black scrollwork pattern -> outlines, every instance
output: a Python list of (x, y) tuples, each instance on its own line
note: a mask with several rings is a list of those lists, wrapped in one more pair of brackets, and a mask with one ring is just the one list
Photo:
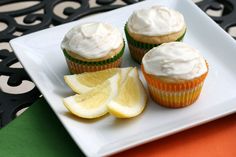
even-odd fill
[[(204, 12), (207, 12), (209, 10), (217, 11), (220, 12), (220, 15), (216, 16), (209, 14), (208, 15), (217, 23), (225, 30), (228, 32), (229, 32), (230, 28), (235, 27), (236, 25), (236, 8), (235, 10), (236, 5), (236, 1), (234, 0), (206, 0), (199, 2), (198, 5)], [(232, 36), (234, 37), (235, 40), (236, 38), (236, 37)]]
[[(115, 9), (127, 5), (139, 2), (144, 0), (34, 0), (36, 1), (28, 0), (0, 0), (0, 80), (2, 76), (8, 76), (7, 85), (12, 87), (19, 86), (25, 81), (30, 81), (32, 82), (28, 75), (23, 68), (16, 68), (11, 66), (18, 62), (18, 61), (12, 50), (10, 50), (8, 42), (13, 38), (43, 29), (76, 20), (88, 15)], [(38, 99), (41, 94), (35, 86), (25, 93), (17, 94), (9, 93), (3, 90), (0, 81), (0, 128), (8, 123), (16, 117), (16, 113), (21, 109), (30, 105)], [(236, 14), (235, 10), (236, 4), (236, 0), (205, 0), (199, 2), (198, 5), (205, 12), (210, 9), (215, 10), (223, 10), (221, 16), (218, 17), (210, 16), (227, 31), (232, 27), (236, 25)], [(10, 5), (19, 5), (23, 3), (28, 3), (33, 1), (33, 5), (22, 5), (26, 8), (12, 9)], [(61, 12), (59, 15), (55, 10), (60, 7)], [(96, 5), (91, 6), (92, 3)]]

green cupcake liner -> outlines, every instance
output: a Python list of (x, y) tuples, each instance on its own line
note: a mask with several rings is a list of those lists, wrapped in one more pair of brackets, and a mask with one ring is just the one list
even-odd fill
[[(129, 43), (130, 44), (131, 44), (136, 47), (143, 49), (152, 49), (152, 48), (160, 45), (162, 44), (150, 44), (137, 41), (130, 36), (128, 32), (128, 27), (126, 22), (124, 30), (125, 32), (126, 38)], [(186, 33), (186, 29), (184, 33), (184, 34), (175, 41), (182, 41)]]
[(117, 60), (123, 55), (125, 47), (125, 42), (124, 45), (121, 51), (113, 57), (102, 61), (93, 61), (89, 62), (87, 61), (83, 61), (73, 57), (71, 57), (65, 49), (62, 49), (65, 57), (71, 61), (76, 63), (79, 64), (92, 66), (96, 66), (103, 65), (114, 62)]

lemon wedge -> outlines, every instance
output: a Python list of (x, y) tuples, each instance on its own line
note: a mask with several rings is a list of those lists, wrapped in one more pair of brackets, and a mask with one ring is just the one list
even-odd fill
[(63, 99), (63, 102), (66, 108), (73, 114), (80, 117), (89, 119), (96, 118), (100, 117), (108, 113), (107, 105), (113, 98), (113, 97), (117, 95), (118, 91), (119, 81), (120, 83), (121, 79), (120, 73), (117, 73), (106, 81), (102, 83), (102, 84), (95, 87), (91, 90), (86, 93), (79, 95), (78, 94)]
[(134, 117), (140, 114), (144, 109), (146, 105), (147, 101), (147, 95), (142, 83), (139, 78), (138, 72), (136, 68), (133, 68), (128, 74), (127, 78), (124, 81), (121, 85), (118, 92), (117, 96), (112, 99), (107, 105), (109, 113), (119, 118), (129, 118)]
[(96, 86), (101, 84), (105, 81), (113, 76), (119, 72), (121, 73), (121, 78), (124, 79), (125, 79), (125, 77), (132, 68), (130, 67), (128, 68), (117, 68), (109, 69), (101, 71), (78, 74), (70, 75), (66, 75), (65, 74), (64, 79), (67, 84), (75, 93), (82, 94), (87, 92), (94, 88)]

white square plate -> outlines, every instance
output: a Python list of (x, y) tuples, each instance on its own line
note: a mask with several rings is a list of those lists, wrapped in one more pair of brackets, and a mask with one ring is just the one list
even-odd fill
[[(235, 71), (236, 67), (236, 52), (236, 44), (234, 40), (191, 1), (184, 0), (149, 0), (112, 11), (89, 17), (73, 22), (44, 30), (11, 40), (11, 45), (17, 56), (48, 102), (51, 107), (76, 143), (87, 156), (99, 156), (108, 155), (157, 139), (212, 120), (232, 113), (236, 111), (236, 75)], [(62, 98), (73, 94), (64, 82), (63, 76), (69, 73), (63, 54), (60, 48), (60, 44), (66, 32), (75, 25), (91, 21), (104, 21), (112, 24), (116, 26), (123, 32), (123, 27), (129, 16), (134, 10), (153, 6), (156, 4), (164, 5), (180, 11), (184, 16), (186, 20), (188, 29), (184, 42), (188, 43), (200, 50), (208, 61), (210, 70), (200, 97), (196, 103), (188, 107), (180, 109), (170, 109), (161, 107), (150, 100), (145, 112), (136, 118), (125, 120), (116, 119), (110, 115), (97, 120), (83, 120), (70, 115), (62, 102)], [(131, 59), (127, 47), (123, 59), (123, 66), (140, 66)], [(141, 76), (142, 82), (146, 85), (142, 75)]]

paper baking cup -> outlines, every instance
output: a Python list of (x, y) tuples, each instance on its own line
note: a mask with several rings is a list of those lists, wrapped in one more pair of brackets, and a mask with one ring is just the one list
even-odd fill
[(92, 72), (99, 71), (112, 68), (116, 68), (120, 67), (122, 58), (120, 58), (117, 60), (113, 62), (108, 63), (103, 65), (89, 65), (79, 64), (72, 61), (67, 58), (66, 57), (66, 61), (70, 71), (73, 74), (79, 74), (85, 72)]
[(163, 106), (173, 108), (177, 108), (184, 107), (190, 105), (195, 102), (198, 98), (201, 92), (202, 87), (204, 83), (204, 81), (207, 75), (207, 72), (200, 76), (200, 77), (190, 80), (182, 81), (178, 83), (169, 82), (158, 79), (158, 78), (146, 73), (144, 69), (142, 64), (142, 71), (147, 82), (149, 90), (149, 92), (153, 100), (159, 104)]
[(73, 74), (77, 74), (85, 72), (91, 72), (103, 70), (107, 69), (112, 68), (120, 67), (122, 59), (122, 56), (124, 52), (125, 44), (122, 49), (118, 54), (111, 58), (105, 60), (99, 61), (95, 61), (91, 62), (85, 61), (80, 60), (69, 55), (65, 49), (63, 49), (64, 55), (66, 59), (67, 64), (71, 73)]
[[(137, 41), (129, 35), (127, 28), (127, 24), (126, 24), (124, 29), (126, 37), (128, 44), (128, 48), (129, 46), (130, 53), (134, 60), (135, 60), (139, 63), (141, 63), (142, 59), (145, 54), (146, 53), (151, 49), (154, 47), (156, 47), (162, 44), (163, 43), (159, 44), (150, 44), (138, 41)], [(186, 30), (183, 35), (176, 40), (177, 41), (182, 41), (186, 33)]]
[(140, 65), (142, 60), (142, 59), (145, 54), (149, 51), (149, 49), (145, 49), (136, 47), (131, 44), (128, 42), (128, 46), (129, 48), (130, 54), (134, 60), (138, 62)]

